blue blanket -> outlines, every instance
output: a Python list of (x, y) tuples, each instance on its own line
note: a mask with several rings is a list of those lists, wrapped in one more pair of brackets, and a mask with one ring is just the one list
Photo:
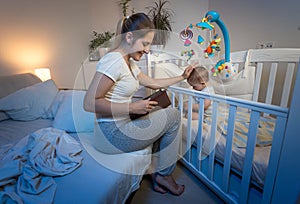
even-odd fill
[(63, 131), (52, 128), (43, 128), (31, 134), (12, 147), (8, 146), (1, 147), (0, 152), (0, 203), (53, 203), (53, 201), (56, 189), (56, 184), (53, 178), (55, 176), (62, 176), (71, 173), (81, 165), (82, 161), (82, 157), (81, 155), (82, 149), (79, 143), (69, 135)]

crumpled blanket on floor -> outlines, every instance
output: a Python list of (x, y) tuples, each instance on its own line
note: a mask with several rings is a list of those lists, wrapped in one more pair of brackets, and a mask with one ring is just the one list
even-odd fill
[(82, 149), (78, 142), (64, 131), (56, 129), (50, 127), (41, 129), (31, 134), (24, 138), (18, 143), (12, 147), (8, 145), (0, 148), (0, 203), (41, 203), (45, 204), (54, 202), (53, 201), (56, 189), (56, 183), (52, 177), (57, 176), (62, 176), (71, 173), (81, 165), (83, 159), (81, 155)]

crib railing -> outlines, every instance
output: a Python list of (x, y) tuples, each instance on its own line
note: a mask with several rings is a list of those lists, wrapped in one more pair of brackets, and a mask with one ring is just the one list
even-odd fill
[[(251, 49), (244, 51), (234, 52), (230, 53), (231, 63), (236, 65), (241, 72), (247, 66), (251, 66), (255, 71), (255, 79), (252, 93), (253, 95), (251, 100), (274, 105), (279, 105), (282, 107), (289, 107), (289, 101), (291, 100), (294, 80), (296, 75), (296, 69), (300, 54), (300, 49), (298, 48), (290, 49), (292, 48), (274, 48), (270, 49)], [(163, 53), (159, 54), (151, 54), (147, 55), (148, 76), (154, 76), (154, 69), (156, 64), (170, 62), (180, 66), (186, 66), (189, 64), (178, 55), (170, 53)], [(208, 59), (198, 58), (199, 64), (204, 66), (210, 70), (215, 64), (216, 59)]]
[[(260, 118), (263, 114), (267, 114), (276, 120), (274, 130), (271, 150), (264, 185), (262, 186), (261, 199), (261, 203), (270, 203), (272, 195), (273, 187), (278, 166), (278, 163), (288, 115), (288, 108), (240, 99), (218, 95), (212, 95), (192, 90), (176, 87), (168, 87), (172, 97), (172, 105), (180, 110), (181, 116), (187, 118), (187, 127), (186, 132), (181, 134), (186, 135), (186, 141), (184, 151), (181, 151), (181, 161), (198, 177), (227, 202), (232, 203), (248, 203), (251, 183), (252, 165), (256, 143), (256, 136)], [(232, 169), (231, 162), (236, 113), (238, 107), (249, 109), (250, 119), (247, 143), (243, 167), (240, 173), (241, 177), (240, 192), (236, 193), (230, 192), (230, 177)], [(228, 112), (227, 121), (228, 121), (225, 151), (223, 160), (222, 179), (221, 184), (214, 181), (215, 174), (214, 168), (216, 161), (214, 145), (218, 142), (216, 136), (217, 128), (218, 106), (226, 104), (228, 108)], [(204, 100), (208, 98), (212, 101), (212, 121), (210, 127), (210, 137), (209, 146), (211, 151), (207, 157), (208, 160), (207, 173), (202, 172), (202, 162), (201, 155), (203, 154), (202, 145), (202, 140), (204, 116)], [(197, 97), (200, 102), (198, 125), (198, 130), (196, 139), (192, 142), (192, 113), (193, 97)], [(196, 162), (192, 158), (192, 147), (194, 142), (196, 142)], [(187, 116), (183, 111), (183, 103), (186, 98), (188, 99), (188, 105)]]

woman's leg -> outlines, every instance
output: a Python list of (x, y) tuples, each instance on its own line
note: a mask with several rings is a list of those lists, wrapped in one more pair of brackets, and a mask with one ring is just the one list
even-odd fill
[(171, 174), (175, 169), (178, 156), (179, 144), (180, 140), (179, 133), (180, 124), (181, 126), (179, 112), (169, 112), (170, 119), (172, 117), (173, 124), (169, 123), (170, 125), (167, 132), (166, 131), (163, 137), (162, 137), (153, 144), (153, 161), (158, 160), (156, 171), (152, 176), (154, 186), (154, 190), (156, 187), (158, 192), (165, 193), (165, 189), (169, 190), (172, 194), (179, 195), (184, 192), (184, 185), (180, 185), (176, 183)]
[[(99, 127), (97, 133), (94, 137), (98, 137), (98, 134), (103, 133), (101, 135), (105, 137), (110, 146), (113, 146), (112, 153), (131, 152), (143, 149), (153, 144), (161, 138), (162, 142), (160, 146), (160, 150), (169, 151), (174, 151), (174, 148), (165, 148), (170, 145), (174, 145), (178, 130), (180, 121), (180, 118), (178, 110), (171, 108), (164, 109), (158, 110), (148, 115), (133, 121), (129, 120), (117, 122), (99, 123)], [(162, 159), (166, 162), (172, 157), (172, 162), (168, 162), (167, 166), (168, 165), (175, 162), (177, 158), (178, 148), (175, 155), (170, 155)], [(102, 138), (96, 143), (101, 143)], [(110, 151), (106, 149), (105, 153)]]
[(179, 195), (184, 191), (184, 186), (176, 184), (171, 175), (175, 168), (178, 156), (179, 145), (179, 141), (180, 115), (177, 109), (171, 108), (166, 108), (154, 112), (149, 115), (133, 121), (110, 123), (99, 123), (100, 129), (105, 132), (104, 134), (109, 143), (111, 143), (114, 147), (112, 152), (107, 152), (110, 153), (131, 152), (145, 148), (153, 144), (153, 161), (157, 158), (157, 166), (153, 169), (152, 173), (158, 172), (153, 177), (154, 189), (162, 193), (166, 192), (160, 187), (163, 186), (174, 194)]

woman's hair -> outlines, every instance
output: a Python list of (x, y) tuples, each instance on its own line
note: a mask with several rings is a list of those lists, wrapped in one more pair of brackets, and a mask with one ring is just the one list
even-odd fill
[(132, 15), (127, 17), (124, 17), (123, 20), (121, 28), (121, 33), (119, 34), (125, 34), (123, 33), (131, 32), (139, 30), (144, 30), (155, 29), (153, 22), (150, 19), (146, 14), (142, 13), (136, 13)]
[(208, 70), (204, 67), (200, 66), (196, 67), (192, 70), (192, 71), (188, 79), (186, 80), (189, 82), (196, 83), (200, 81), (204, 82), (208, 82), (209, 80), (209, 74)]
[(148, 32), (153, 31), (154, 31), (155, 27), (153, 23), (149, 17), (146, 14), (142, 13), (135, 13), (130, 16), (124, 17), (120, 20), (117, 26), (116, 35), (118, 39), (115, 40), (117, 40), (116, 45), (117, 47), (125, 38), (125, 34), (128, 32), (132, 32), (134, 37), (134, 40), (144, 37)]

